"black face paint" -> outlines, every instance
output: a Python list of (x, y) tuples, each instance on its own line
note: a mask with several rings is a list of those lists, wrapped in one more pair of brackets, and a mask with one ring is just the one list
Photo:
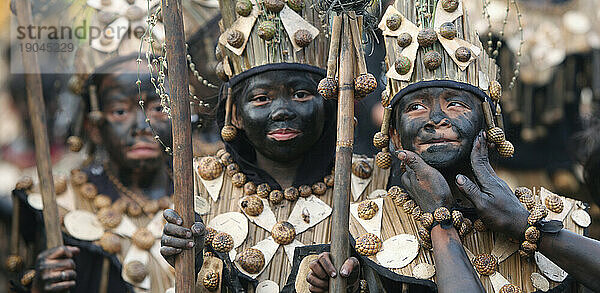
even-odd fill
[(138, 78), (137, 74), (115, 72), (103, 77), (99, 83), (98, 92), (99, 103), (105, 119), (99, 128), (103, 141), (112, 162), (121, 168), (133, 170), (148, 171), (156, 170), (164, 161), (163, 155), (165, 150), (154, 140), (152, 132), (145, 120), (147, 115), (155, 131), (167, 145), (171, 145), (171, 124), (165, 113), (162, 113), (162, 108), (160, 104), (160, 99), (151, 83), (149, 74), (142, 74), (138, 77), (142, 81), (141, 90), (146, 116), (139, 105), (139, 93), (135, 83)]
[(439, 88), (427, 88), (408, 94), (394, 107), (394, 125), (400, 136), (403, 148), (417, 153), (430, 165), (436, 168), (447, 168), (459, 165), (468, 160), (474, 138), (483, 127), (483, 116), (480, 100), (470, 93), (453, 89)]
[(271, 160), (282, 162), (294, 161), (302, 158), (306, 152), (313, 148), (323, 132), (325, 120), (325, 113), (324, 100), (317, 92), (318, 79), (308, 73), (292, 71), (274, 71), (263, 73), (249, 78), (243, 85), (243, 91), (235, 91), (237, 114), (240, 120), (240, 126), (255, 150)]

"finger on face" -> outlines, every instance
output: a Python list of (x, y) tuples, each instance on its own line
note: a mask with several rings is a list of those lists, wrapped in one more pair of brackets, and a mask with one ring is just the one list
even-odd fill
[(398, 152), (398, 157), (405, 165), (407, 169), (417, 170), (421, 168), (422, 168), (425, 163), (419, 155), (413, 152), (405, 150), (402, 150)]
[(459, 174), (456, 177), (456, 183), (459, 189), (465, 194), (468, 199), (472, 201), (475, 206), (479, 206), (481, 198), (484, 194), (481, 192), (480, 188), (467, 177), (463, 175)]
[(329, 285), (329, 283), (328, 279), (322, 279), (317, 277), (313, 274), (309, 273), (306, 279), (309, 284), (314, 286), (318, 288), (327, 290)]
[(473, 170), (478, 180), (485, 186), (492, 178), (496, 178), (497, 176), (495, 172), (491, 166), (489, 162), (488, 151), (487, 143), (483, 137), (483, 132), (480, 133), (475, 139), (473, 144), (473, 148), (471, 154), (471, 162)]
[(182, 238), (191, 239), (192, 235), (192, 233), (190, 229), (170, 223), (166, 223), (164, 227), (164, 232), (166, 235), (173, 236), (178, 238)]
[(44, 290), (47, 292), (61, 292), (69, 289), (75, 286), (77, 282), (73, 281), (66, 281), (64, 282), (54, 283), (48, 284), (44, 286)]
[(165, 209), (163, 213), (163, 217), (164, 217), (166, 221), (172, 224), (178, 225), (182, 225), (183, 221), (179, 215), (172, 209)]
[(168, 258), (166, 257), (171, 257), (180, 254), (182, 251), (182, 249), (167, 246), (163, 246), (160, 248), (160, 252), (163, 257)]
[(347, 277), (356, 272), (357, 272), (360, 265), (358, 259), (354, 258), (356, 257), (352, 257), (348, 259), (347, 259), (342, 266), (340, 271), (340, 275), (343, 277)]
[(189, 239), (184, 239), (171, 236), (167, 235), (163, 235), (161, 238), (161, 245), (175, 248), (184, 249), (188, 249), (193, 248), (194, 244), (194, 241)]
[(61, 271), (53, 271), (42, 274), (41, 279), (46, 283), (59, 283), (59, 282), (75, 280), (77, 275), (75, 271), (76, 270), (63, 270)]
[(337, 272), (331, 260), (330, 254), (328, 253), (323, 253), (319, 256), (318, 261), (319, 263), (326, 273), (326, 274), (332, 278), (336, 278)]

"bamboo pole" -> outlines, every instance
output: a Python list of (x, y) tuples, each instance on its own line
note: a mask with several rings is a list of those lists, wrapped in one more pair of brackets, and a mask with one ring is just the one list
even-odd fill
[[(192, 169), (192, 150), (190, 108), (188, 100), (188, 77), (183, 20), (182, 15), (182, 0), (161, 0), (162, 11), (166, 37), (166, 50), (170, 88), (173, 142), (174, 198), (175, 211), (183, 218), (183, 226), (190, 227), (194, 222), (193, 178)], [(177, 293), (190, 293), (194, 291), (195, 278), (194, 273), (194, 250), (185, 250), (175, 259), (175, 289)]]
[[(28, 105), (30, 118), (33, 131), (36, 154), (36, 162), (39, 181), (39, 185), (43, 203), (43, 214), (47, 243), (47, 248), (51, 248), (63, 245), (63, 241), (59, 223), (58, 208), (56, 202), (48, 136), (46, 125), (46, 112), (42, 92), (42, 87), (40, 71), (37, 54), (33, 52), (22, 51), (23, 65), (26, 72), (25, 77), (27, 87)], [(19, 26), (27, 27), (32, 24), (32, 17), (30, 0), (15, 1), (17, 18)]]
[[(350, 255), (349, 230), (349, 212), (351, 172), (354, 124), (354, 60), (356, 56), (354, 52), (349, 18), (357, 16), (352, 12), (343, 15), (339, 74), (339, 85), (338, 108), (336, 155), (334, 180), (333, 199), (332, 229), (331, 238), (335, 240), (331, 244), (331, 255), (333, 263), (338, 272), (345, 261)], [(331, 280), (329, 287), (329, 292), (346, 292), (347, 284), (344, 278), (338, 277)]]

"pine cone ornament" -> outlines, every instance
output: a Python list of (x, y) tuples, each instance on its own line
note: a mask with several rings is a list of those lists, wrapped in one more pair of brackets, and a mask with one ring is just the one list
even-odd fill
[(338, 93), (338, 82), (335, 78), (331, 77), (324, 77), (319, 83), (318, 87), (318, 91), (321, 96), (326, 99), (337, 99)]
[(289, 201), (296, 201), (299, 197), (299, 192), (297, 188), (293, 187), (289, 187), (284, 190), (284, 197)]
[(407, 74), (410, 70), (412, 67), (412, 62), (408, 57), (404, 56), (399, 56), (397, 60), (395, 62), (395, 69), (398, 74), (403, 75)]
[(464, 237), (468, 234), (472, 232), (473, 226), (473, 225), (470, 219), (466, 218), (464, 218), (460, 228), (458, 232), (460, 237)]
[(301, 185), (298, 189), (301, 197), (305, 197), (305, 198), (310, 196), (311, 194), (312, 196), (312, 188), (310, 186), (306, 185)]
[(216, 66), (215, 67), (215, 72), (218, 78), (223, 81), (226, 82), (229, 80), (229, 77), (226, 72), (225, 69), (223, 62), (218, 62)]
[(517, 187), (514, 192), (517, 197), (518, 198), (522, 197), (521, 196), (526, 194), (531, 195), (533, 194), (531, 190), (529, 188), (525, 187)]
[(233, 163), (233, 158), (232, 158), (230, 153), (226, 152), (219, 157), (220, 161), (221, 159), (221, 164), (223, 164), (223, 166), (226, 166), (232, 163)]
[(214, 271), (210, 271), (205, 274), (203, 281), (203, 285), (206, 289), (210, 291), (214, 291), (218, 289), (220, 278), (219, 273)]
[(219, 232), (214, 236), (211, 244), (214, 250), (218, 252), (225, 253), (229, 253), (233, 248), (234, 243), (233, 240), (232, 236), (227, 233), (223, 232)]
[(159, 205), (157, 200), (149, 200), (151, 201), (147, 201), (142, 208), (144, 213), (148, 215), (152, 215), (159, 211)]
[(535, 205), (535, 200), (532, 194), (526, 194), (528, 193), (524, 194), (519, 197), (519, 201), (530, 211), (532, 210)]
[(225, 171), (228, 176), (231, 177), (236, 173), (240, 171), (238, 164), (234, 163), (228, 164)]
[(418, 238), (418, 242), (421, 247), (425, 250), (430, 250), (434, 247), (433, 246), (431, 241), (426, 241), (420, 238)]
[(502, 87), (500, 83), (498, 81), (494, 80), (490, 82), (489, 89), (490, 98), (491, 98), (496, 101), (500, 100), (502, 95)]
[(454, 12), (458, 8), (459, 2), (459, 0), (442, 0), (442, 8), (446, 11), (450, 13)]
[(402, 207), (405, 213), (409, 214), (412, 213), (413, 209), (417, 206), (415, 202), (411, 199), (408, 199), (402, 206)]
[(398, 14), (392, 14), (388, 16), (386, 20), (386, 25), (389, 29), (393, 31), (397, 30), (401, 26), (402, 20), (401, 16)]
[[(20, 190), (25, 190), (30, 189), (33, 185), (33, 180), (31, 177), (27, 176), (23, 177), (16, 183), (15, 189)], [(86, 180), (83, 182), (87, 181), (87, 177)]]
[(552, 194), (552, 195), (547, 196), (545, 199), (545, 204), (548, 209), (549, 210), (555, 213), (559, 214), (563, 211), (564, 207), (564, 205), (563, 201), (560, 196)]
[(251, 195), (256, 194), (257, 190), (257, 188), (255, 184), (252, 182), (250, 181), (245, 183), (243, 188), (245, 196), (246, 195)]
[(311, 33), (308, 30), (304, 29), (298, 29), (294, 34), (294, 41), (298, 46), (303, 48), (308, 46), (312, 41), (313, 37)]
[(356, 176), (363, 179), (366, 179), (370, 177), (373, 171), (371, 166), (364, 160), (358, 160), (352, 163), (352, 173)]
[(456, 210), (452, 211), (452, 219), (453, 225), (457, 231), (458, 230), (459, 230), (462, 224), (464, 218), (462, 213), (460, 211)]
[(234, 126), (230, 125), (225, 125), (221, 130), (221, 136), (224, 141), (229, 142), (234, 140), (237, 135), (237, 130)]
[(244, 43), (244, 35), (241, 31), (237, 30), (233, 30), (228, 33), (227, 37), (227, 41), (229, 45), (235, 48), (241, 48)]
[(115, 254), (120, 252), (122, 247), (120, 237), (115, 234), (109, 232), (105, 232), (101, 237), (99, 240), (99, 244), (102, 248), (105, 251), (110, 254)]
[(271, 232), (271, 236), (272, 236), (275, 242), (281, 245), (286, 245), (292, 243), (295, 237), (296, 237), (296, 233), (295, 229), (293, 225), (286, 221), (281, 221), (276, 224), (273, 228)]
[[(127, 208), (129, 204), (129, 201), (123, 198), (120, 198), (111, 204), (110, 208), (117, 212), (121, 214), (125, 212), (126, 212)], [(100, 212), (99, 214), (98, 212), (98, 218), (99, 216)]]
[(56, 195), (60, 195), (64, 193), (67, 189), (68, 185), (66, 184), (68, 183), (66, 178), (63, 176), (57, 176), (54, 178), (54, 182), (55, 190)]
[(443, 207), (440, 207), (436, 209), (433, 214), (435, 220), (440, 223), (451, 220), (452, 217), (450, 212), (447, 208)]
[(377, 87), (377, 81), (374, 75), (370, 73), (364, 73), (357, 76), (354, 81), (355, 89), (356, 94), (359, 96), (365, 96), (373, 92)]
[(156, 240), (154, 236), (148, 229), (144, 228), (139, 228), (132, 236), (132, 243), (138, 247), (139, 248), (145, 250), (149, 250), (153, 246), (156, 241)]
[(86, 174), (84, 172), (77, 170), (76, 171), (72, 171), (71, 176), (71, 183), (76, 186), (79, 186), (87, 182), (88, 179)]
[(212, 242), (214, 238), (218, 233), (216, 230), (210, 227), (206, 227), (205, 238), (205, 246), (212, 246)]
[(226, 149), (222, 149), (224, 148), (220, 149), (216, 152), (215, 156), (220, 158), (220, 157), (226, 153), (227, 153)]
[(6, 260), (5, 264), (6, 268), (9, 272), (16, 272), (20, 271), (23, 265), (23, 258), (18, 255), (9, 255)]
[(269, 193), (269, 202), (275, 205), (278, 204), (280, 204), (284, 199), (284, 195), (282, 191), (280, 190), (274, 190)]
[(506, 140), (504, 132), (501, 128), (497, 127), (494, 127), (487, 130), (487, 139), (491, 142), (498, 145), (499, 144)]
[(408, 33), (401, 33), (397, 38), (397, 44), (402, 48), (408, 47), (412, 42), (412, 36)]
[(89, 199), (94, 199), (97, 194), (97, 189), (95, 185), (91, 183), (86, 183), (82, 185), (81, 185), (79, 189), (80, 193), (84, 198)]
[(378, 205), (374, 202), (370, 200), (367, 200), (360, 202), (357, 208), (358, 215), (361, 219), (368, 220), (372, 219), (377, 213), (379, 209)]
[(414, 220), (416, 221), (420, 221), (422, 214), (423, 214), (421, 208), (418, 206), (417, 206), (412, 210), (411, 215), (412, 215)]
[(468, 48), (464, 47), (460, 47), (456, 49), (455, 54), (456, 59), (461, 62), (467, 62), (471, 59), (472, 55), (471, 50)]
[(76, 136), (69, 136), (67, 140), (67, 145), (69, 146), (69, 150), (72, 152), (78, 152), (82, 149), (83, 145), (83, 141), (80, 137)]
[(441, 54), (436, 51), (431, 50), (433, 51), (430, 51), (426, 52), (423, 58), (423, 62), (425, 67), (430, 70), (434, 70), (438, 68), (441, 64), (442, 61)]
[(285, 2), (282, 0), (264, 0), (263, 3), (265, 7), (265, 9), (269, 11), (269, 12), (278, 13), (284, 8)]
[(438, 40), (436, 32), (431, 28), (425, 28), (419, 32), (418, 37), (417, 35), (417, 40), (420, 46), (424, 48), (432, 46)]
[(205, 180), (212, 180), (216, 179), (220, 176), (223, 171), (223, 166), (217, 158), (209, 156), (210, 157), (205, 157), (200, 160), (198, 164), (198, 172), (201, 178)]
[(250, 0), (237, 0), (235, 9), (237, 14), (241, 16), (245, 17), (249, 16), (252, 11), (252, 4)]
[(261, 214), (264, 208), (264, 205), (262, 201), (258, 196), (254, 195), (248, 195), (250, 196), (245, 196), (242, 200), (240, 204), (245, 213), (251, 216), (257, 216)]
[(324, 195), (327, 190), (327, 187), (324, 182), (318, 182), (314, 184), (313, 183), (311, 190), (312, 188), (312, 193), (318, 196)]
[(23, 275), (20, 280), (20, 284), (25, 287), (27, 287), (31, 286), (32, 283), (36, 276), (36, 271), (33, 269), (29, 269), (31, 270), (27, 270)]
[(136, 203), (130, 202), (127, 206), (127, 214), (132, 217), (137, 217), (141, 215), (143, 211), (141, 207)]
[(457, 29), (455, 25), (451, 22), (445, 22), (440, 26), (439, 31), (440, 35), (445, 38), (450, 40), (454, 39), (457, 35)]
[(237, 260), (241, 267), (247, 272), (251, 274), (255, 274), (260, 272), (265, 265), (265, 259), (264, 255), (260, 250), (253, 248), (247, 248), (240, 253), (237, 257)]
[(271, 21), (262, 21), (259, 25), (257, 29), (258, 36), (262, 39), (266, 41), (269, 41), (273, 39), (276, 33), (276, 28), (275, 24)]
[(430, 232), (426, 229), (422, 227), (419, 227), (417, 231), (417, 233), (420, 239), (425, 242), (431, 242), (431, 237)]
[(372, 256), (376, 254), (381, 249), (382, 243), (381, 239), (376, 235), (371, 233), (367, 233), (359, 237), (356, 241), (355, 248), (357, 252), (361, 255), (366, 256)]
[(421, 216), (420, 222), (423, 227), (428, 230), (430, 230), (433, 226), (435, 220), (432, 213), (423, 213)]
[(389, 146), (389, 142), (390, 140), (389, 135), (381, 132), (378, 132), (374, 135), (373, 140), (373, 144), (376, 148), (381, 149), (385, 148)]
[(256, 189), (256, 193), (259, 197), (264, 198), (268, 198), (271, 191), (271, 190), (270, 186), (266, 183), (261, 183), (263, 184), (258, 185)]
[(148, 274), (148, 270), (146, 266), (146, 265), (139, 261), (135, 260), (130, 262), (129, 262), (124, 265), (123, 269), (128, 278), (135, 283), (140, 283), (145, 279)]
[(521, 244), (520, 249), (528, 256), (533, 255), (537, 249), (537, 245), (534, 243), (530, 242), (526, 240)]
[(522, 293), (522, 290), (518, 287), (515, 285), (511, 284), (507, 284), (503, 286), (502, 286), (499, 292), (500, 293)]
[(97, 210), (102, 210), (100, 209), (106, 208), (111, 206), (112, 202), (111, 198), (105, 195), (98, 195), (94, 200), (94, 208), (95, 206)]
[(242, 188), (245, 184), (247, 179), (245, 174), (241, 172), (237, 172), (232, 176), (231, 181), (234, 186), (238, 188)]
[(528, 223), (529, 225), (533, 225), (535, 224), (546, 217), (548, 212), (547, 211), (546, 207), (542, 205), (535, 205), (530, 214), (528, 217)]
[(97, 218), (99, 221), (105, 228), (110, 229), (116, 228), (121, 222), (122, 218), (122, 213), (112, 208), (108, 208), (101, 209), (97, 214)]
[(499, 155), (505, 158), (509, 158), (513, 156), (514, 154), (514, 147), (511, 142), (510, 142), (506, 140), (503, 142), (496, 146), (498, 147), (497, 148)]
[(329, 175), (325, 176), (323, 180), (327, 187), (333, 187), (334, 185), (334, 176), (332, 175)]
[(530, 242), (533, 243), (537, 243), (537, 242), (539, 239), (541, 234), (540, 230), (536, 227), (535, 226), (531, 226), (527, 228), (525, 232), (525, 240)]
[(487, 229), (485, 225), (481, 219), (476, 219), (473, 223), (473, 228), (478, 232), (483, 232), (487, 230)]
[(392, 156), (389, 152), (385, 151), (379, 151), (375, 157), (375, 162), (378, 167), (382, 169), (388, 169), (391, 167), (392, 161)]
[(491, 275), (496, 272), (496, 269), (498, 265), (498, 263), (497, 258), (490, 254), (478, 254), (472, 261), (472, 262), (476, 270), (479, 274), (487, 276)]
[(403, 189), (398, 186), (392, 186), (388, 191), (387, 195), (392, 199), (397, 206), (401, 207), (404, 203), (410, 199), (410, 197)]
[(305, 6), (304, 0), (287, 0), (287, 5), (293, 10), (297, 13), (301, 13)]

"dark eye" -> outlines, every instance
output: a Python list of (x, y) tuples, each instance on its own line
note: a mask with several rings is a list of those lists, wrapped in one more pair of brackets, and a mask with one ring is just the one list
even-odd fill
[(450, 101), (452, 102), (449, 102), (447, 106), (448, 108), (452, 107), (456, 107), (469, 108), (466, 105), (460, 102), (454, 101)]
[(313, 96), (314, 95), (305, 90), (300, 90), (295, 92), (293, 98), (296, 100), (305, 101), (310, 100)]
[(426, 109), (423, 105), (415, 103), (416, 104), (412, 104), (408, 106), (407, 111), (408, 112), (420, 110), (424, 110)]
[(251, 103), (256, 106), (261, 106), (266, 104), (270, 102), (270, 99), (267, 95), (263, 94), (258, 94), (260, 95), (254, 95), (250, 100)]
[(152, 109), (153, 111), (158, 112), (162, 112), (163, 110), (163, 106), (161, 105), (156, 105), (158, 106), (154, 106)]
[(116, 109), (112, 111), (112, 115), (119, 116), (123, 116), (127, 114), (127, 110), (122, 108), (118, 109)]

